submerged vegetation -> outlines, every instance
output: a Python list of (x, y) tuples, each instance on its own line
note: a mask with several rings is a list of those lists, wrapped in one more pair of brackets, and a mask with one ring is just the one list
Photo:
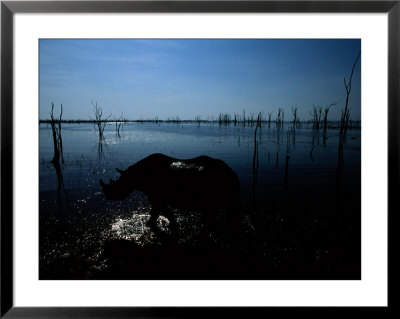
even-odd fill
[(53, 158), (51, 162), (56, 172), (57, 180), (57, 192), (58, 202), (61, 208), (61, 199), (63, 194), (68, 208), (69, 202), (68, 194), (64, 186), (64, 182), (62, 170), (61, 165), (64, 165), (63, 145), (61, 131), (62, 127), (61, 125), (62, 121), (63, 107), (61, 103), (60, 115), (58, 121), (54, 117), (54, 103), (52, 103), (51, 106), (50, 116), (51, 120), (50, 125), (51, 123), (53, 145), (54, 153)]
[(104, 132), (105, 126), (108, 120), (111, 116), (110, 114), (106, 119), (102, 119), (103, 113), (102, 108), (97, 105), (97, 102), (93, 104), (95, 119), (91, 121), (97, 125), (99, 136), (99, 145), (104, 138)]
[[(324, 109), (324, 115), (321, 108), (321, 116), (318, 115), (318, 120), (316, 121), (314, 116), (308, 120), (300, 120), (297, 113), (297, 108), (291, 109), (294, 115), (292, 120), (284, 121), (285, 108), (278, 108), (278, 115), (276, 119), (272, 119), (273, 112), (268, 112), (268, 117), (264, 118), (260, 121), (252, 114), (247, 117), (239, 116), (236, 114), (220, 113), (217, 118), (211, 117), (204, 119), (197, 115), (194, 119), (182, 119), (178, 116), (173, 117), (163, 120), (156, 117), (153, 119), (126, 119), (121, 116), (117, 118), (110, 119), (111, 115), (102, 120), (102, 112), (99, 118), (86, 120), (82, 119), (66, 120), (62, 119), (60, 120), (54, 119), (54, 123), (78, 124), (91, 123), (98, 126), (99, 136), (103, 135), (105, 125), (111, 124), (116, 126), (116, 131), (118, 134), (123, 124), (134, 123), (149, 123), (160, 124), (164, 123), (171, 124), (196, 124), (199, 126), (203, 124), (219, 125), (230, 126), (228, 125), (247, 127), (245, 126), (254, 127), (258, 122), (262, 125), (269, 128), (273, 125), (277, 128), (282, 128), (285, 126), (295, 127), (297, 129), (303, 128), (330, 129), (340, 129), (342, 126), (342, 120), (329, 120), (328, 115), (330, 108), (339, 103), (333, 103)], [(361, 129), (361, 120), (353, 120), (349, 118), (344, 123), (348, 129)], [(51, 124), (53, 119), (43, 119), (39, 120), (39, 124)], [(97, 111), (102, 111), (99, 106)], [(314, 112), (314, 105), (312, 112)], [(319, 115), (319, 109), (317, 111)]]
[(54, 117), (54, 103), (51, 104), (50, 118), (50, 122), (52, 130), (53, 143), (54, 147), (54, 154), (53, 159), (52, 161), (54, 165), (59, 165), (60, 157), (62, 162), (64, 162), (63, 153), (63, 146), (62, 142), (61, 129), (62, 118), (63, 108), (61, 103), (61, 107), (60, 116), (58, 120), (57, 121)]

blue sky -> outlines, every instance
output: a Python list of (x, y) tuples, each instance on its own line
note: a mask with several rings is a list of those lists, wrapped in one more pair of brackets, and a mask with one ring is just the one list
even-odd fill
[[(310, 111), (314, 105), (326, 106), (334, 102), (339, 103), (331, 109), (330, 119), (338, 119), (345, 104), (346, 94), (343, 79), (348, 79), (356, 56), (361, 50), (361, 39), (321, 40), (175, 40), (171, 39), (151, 40), (91, 40), (41, 39), (39, 44), (40, 62), (39, 74), (40, 119), (48, 119), (52, 101), (58, 109), (62, 102), (64, 110), (63, 119), (90, 119), (94, 117), (92, 102), (102, 107), (104, 116), (118, 117), (123, 113), (126, 119), (166, 119), (178, 116), (182, 119), (193, 119), (198, 115), (203, 119), (223, 113), (252, 114), (257, 115), (260, 111), (266, 117), (269, 111), (276, 115), (278, 108), (284, 108), (287, 120), (292, 118), (291, 107), (297, 107), (300, 120), (311, 119)], [(352, 119), (361, 119), (361, 59), (354, 72), (349, 108)]]

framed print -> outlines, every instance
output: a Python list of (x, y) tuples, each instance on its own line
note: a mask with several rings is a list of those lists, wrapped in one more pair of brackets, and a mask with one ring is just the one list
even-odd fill
[(29, 2), (5, 1), (1, 2), (1, 153), (1, 316), (16, 317), (127, 317), (225, 315), (238, 311), (247, 315), (288, 309), (325, 311), (326, 307), (377, 307), (386, 314), (392, 305), (389, 293), (389, 212), (397, 209), (398, 171), (399, 36), (400, 4), (396, 1), (120, 1)]

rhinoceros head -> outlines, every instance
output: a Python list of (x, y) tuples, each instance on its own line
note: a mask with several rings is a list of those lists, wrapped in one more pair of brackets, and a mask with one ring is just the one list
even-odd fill
[(100, 178), (100, 184), (102, 187), (103, 193), (107, 199), (112, 200), (118, 200), (126, 198), (135, 188), (134, 184), (129, 175), (127, 171), (119, 170), (121, 169), (115, 168), (120, 174), (119, 179), (115, 181), (110, 179), (109, 184), (105, 184)]

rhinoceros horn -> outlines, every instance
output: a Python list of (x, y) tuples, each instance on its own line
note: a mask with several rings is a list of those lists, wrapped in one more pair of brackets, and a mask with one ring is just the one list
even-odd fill
[(117, 172), (121, 174), (124, 172), (123, 170), (116, 168)]

